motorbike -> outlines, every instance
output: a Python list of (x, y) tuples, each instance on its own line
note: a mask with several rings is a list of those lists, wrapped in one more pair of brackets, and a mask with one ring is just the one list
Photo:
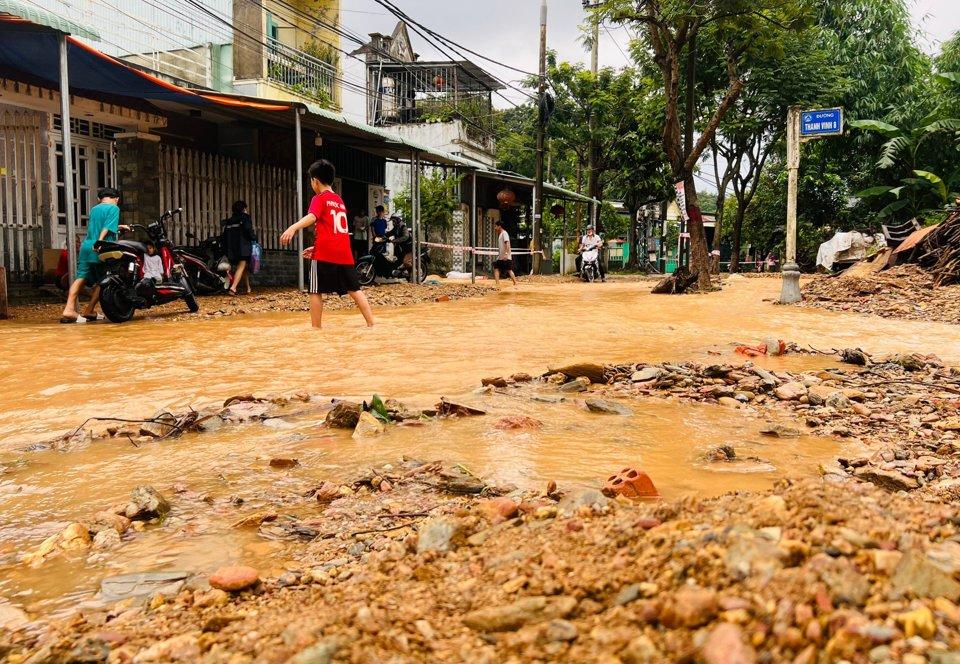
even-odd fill
[(93, 246), (106, 270), (106, 275), (100, 282), (100, 303), (105, 315), (111, 322), (118, 323), (129, 321), (137, 309), (144, 309), (182, 299), (191, 313), (198, 311), (199, 307), (185, 272), (184, 266), (167, 237), (165, 222), (182, 211), (178, 209), (164, 212), (158, 219), (147, 226), (133, 225), (130, 230), (143, 233), (154, 246), (163, 266), (163, 280), (159, 283), (144, 276), (144, 258), (147, 252), (146, 243), (133, 240), (99, 241)]
[[(356, 265), (361, 286), (370, 286), (377, 278), (386, 279), (396, 279), (409, 281), (413, 271), (413, 244), (412, 239), (409, 235), (395, 243), (394, 254), (398, 259), (392, 263), (386, 256), (385, 245), (389, 238), (376, 238), (374, 251), (358, 259)], [(430, 259), (426, 248), (422, 248), (420, 254), (420, 268), (419, 281), (425, 280)]]
[[(185, 273), (193, 291), (197, 294), (202, 295), (221, 293), (228, 289), (233, 279), (233, 270), (229, 263), (226, 259), (220, 236), (213, 236), (203, 240), (195, 247), (176, 247), (172, 250), (184, 266)], [(196, 240), (197, 236), (192, 233), (188, 232), (187, 239)]]
[(600, 278), (599, 259), (599, 248), (592, 248), (581, 251), (581, 264), (579, 276), (584, 282), (592, 282)]

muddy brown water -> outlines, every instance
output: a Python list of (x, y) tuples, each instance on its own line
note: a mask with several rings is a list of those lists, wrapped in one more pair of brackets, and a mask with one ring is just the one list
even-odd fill
[[(405, 455), (462, 462), (474, 472), (523, 487), (538, 487), (551, 478), (567, 486), (594, 486), (626, 464), (643, 466), (666, 497), (766, 488), (778, 477), (807, 474), (838, 456), (839, 442), (822, 438), (770, 439), (758, 435), (766, 420), (724, 408), (659, 400), (625, 402), (632, 416), (591, 415), (571, 401), (551, 404), (515, 396), (472, 394), (480, 378), (523, 370), (534, 374), (576, 358), (610, 362), (700, 359), (736, 361), (731, 342), (756, 343), (770, 335), (821, 348), (859, 346), (870, 352), (935, 352), (947, 362), (960, 363), (956, 327), (774, 306), (762, 300), (776, 297), (779, 281), (747, 279), (710, 296), (652, 297), (645, 283), (527, 285), (483, 298), (378, 311), (379, 327), (366, 331), (355, 311), (328, 313), (324, 331), (309, 330), (304, 314), (269, 314), (177, 324), (146, 319), (119, 326), (0, 325), (0, 463), (10, 470), (0, 477), (0, 597), (40, 613), (65, 610), (91, 595), (102, 577), (125, 572), (153, 570), (207, 571), (228, 562), (274, 565), (289, 545), (261, 540), (254, 532), (231, 529), (230, 523), (260, 507), (297, 506), (299, 493), (325, 479), (347, 479), (366, 467)], [(23, 451), (23, 447), (72, 428), (90, 415), (135, 417), (217, 403), (234, 394), (294, 391), (309, 391), (318, 406), (333, 396), (369, 397), (374, 392), (422, 407), (445, 394), (489, 409), (489, 416), (391, 430), (380, 439), (360, 442), (318, 426), (318, 413), (242, 425), (137, 448), (117, 440), (87, 444), (67, 452)], [(101, 557), (60, 557), (35, 570), (20, 565), (19, 556), (65, 525), (124, 500), (134, 485), (151, 483), (171, 498), (175, 510), (163, 527), (152, 528)], [(709, 446), (726, 443), (766, 463), (707, 465), (700, 457)], [(539, 431), (503, 432), (491, 426), (499, 415), (525, 414), (545, 422)], [(802, 370), (828, 366), (830, 361), (817, 356), (762, 359), (766, 368)], [(213, 506), (170, 491), (176, 482), (217, 499)], [(296, 457), (302, 465), (286, 472), (268, 468), (272, 456)], [(227, 504), (232, 495), (246, 499), (241, 508)]]

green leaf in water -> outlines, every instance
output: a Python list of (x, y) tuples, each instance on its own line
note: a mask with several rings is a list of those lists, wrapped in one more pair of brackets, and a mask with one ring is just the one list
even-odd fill
[(386, 422), (390, 422), (391, 420), (383, 400), (378, 395), (374, 394), (372, 397), (370, 405), (370, 412), (381, 421)]

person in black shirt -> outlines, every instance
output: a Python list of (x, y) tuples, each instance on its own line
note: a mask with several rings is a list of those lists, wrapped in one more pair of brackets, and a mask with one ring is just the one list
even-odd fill
[(234, 270), (234, 278), (229, 290), (231, 295), (237, 295), (237, 289), (242, 279), (245, 283), (247, 295), (251, 293), (248, 268), (251, 258), (253, 245), (257, 238), (252, 226), (252, 221), (247, 209), (247, 204), (243, 201), (236, 201), (232, 207), (232, 216), (221, 221), (221, 241), (227, 257)]

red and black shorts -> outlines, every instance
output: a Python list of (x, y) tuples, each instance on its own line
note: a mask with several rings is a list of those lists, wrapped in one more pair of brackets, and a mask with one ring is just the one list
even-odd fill
[(358, 275), (354, 264), (338, 264), (314, 260), (311, 260), (309, 290), (310, 294), (330, 294), (334, 293), (341, 295), (361, 290)]

